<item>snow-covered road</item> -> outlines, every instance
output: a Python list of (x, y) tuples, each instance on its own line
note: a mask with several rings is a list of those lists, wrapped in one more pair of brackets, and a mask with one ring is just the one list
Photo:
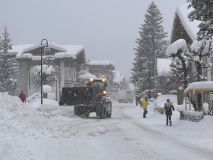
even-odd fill
[[(121, 104), (115, 103), (113, 106), (113, 115), (111, 119), (103, 119), (99, 120), (95, 118), (95, 115), (91, 115), (91, 118), (85, 119), (80, 118), (73, 115), (73, 107), (63, 107), (55, 111), (51, 111), (50, 115), (59, 115), (64, 117), (66, 124), (60, 123), (60, 125), (71, 125), (66, 127), (65, 132), (69, 132), (73, 134), (67, 136), (46, 137), (28, 138), (20, 137), (15, 140), (18, 148), (14, 156), (6, 154), (10, 148), (14, 149), (14, 146), (10, 146), (10, 141), (15, 141), (11, 138), (8, 142), (7, 148), (4, 148), (5, 156), (0, 157), (0, 159), (22, 159), (22, 160), (26, 159), (45, 160), (49, 159), (54, 160), (86, 160), (90, 159), (95, 160), (166, 160), (194, 159), (192, 160), (211, 160), (213, 156), (213, 150), (203, 148), (187, 143), (176, 138), (172, 134), (171, 136), (153, 128), (144, 123), (142, 118), (136, 119), (128, 112), (135, 109), (135, 105), (131, 104)], [(140, 117), (141, 112), (138, 113)], [(146, 119), (147, 122), (150, 119)], [(17, 154), (21, 152), (23, 154)], [(168, 129), (173, 129), (173, 127)], [(56, 127), (58, 127), (57, 123)]]

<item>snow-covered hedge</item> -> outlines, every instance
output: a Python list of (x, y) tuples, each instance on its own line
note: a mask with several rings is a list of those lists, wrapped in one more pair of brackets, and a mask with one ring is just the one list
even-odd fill
[(187, 120), (195, 122), (199, 122), (203, 119), (204, 115), (203, 112), (189, 111), (181, 111), (180, 114), (180, 119), (183, 120)]

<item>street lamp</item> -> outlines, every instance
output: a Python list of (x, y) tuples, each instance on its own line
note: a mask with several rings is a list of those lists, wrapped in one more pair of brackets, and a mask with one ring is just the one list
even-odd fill
[[(43, 106), (43, 87), (42, 76), (43, 78), (42, 68), (43, 62), (42, 64), (43, 58), (43, 52), (44, 48), (43, 50), (44, 47), (48, 47), (48, 40), (46, 39), (42, 39), (41, 42), (41, 62), (40, 60), (41, 64), (41, 103)], [(45, 45), (43, 45), (43, 43), (45, 40)]]

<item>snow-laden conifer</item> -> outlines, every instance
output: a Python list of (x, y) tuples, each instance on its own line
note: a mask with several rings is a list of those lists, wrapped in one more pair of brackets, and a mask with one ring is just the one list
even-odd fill
[(163, 22), (163, 18), (161, 13), (154, 2), (152, 2), (149, 6), (145, 15), (145, 18), (144, 23), (140, 28), (139, 35), (140, 35), (138, 39), (136, 40), (137, 46), (135, 49), (135, 57), (133, 65), (132, 74), (132, 78), (135, 85), (138, 90), (137, 92), (141, 93), (141, 92), (146, 90), (149, 89), (149, 83), (148, 83), (150, 80), (151, 87), (153, 90), (155, 86), (155, 82), (157, 74), (157, 58), (161, 57), (165, 57), (165, 50), (167, 46), (168, 42), (164, 39), (167, 37), (167, 33), (164, 30), (164, 28), (162, 24)]
[(2, 38), (0, 41), (0, 92), (8, 92), (8, 94), (13, 95), (15, 94), (16, 88), (16, 81), (15, 70), (14, 66), (11, 62), (11, 60), (9, 57), (8, 52), (11, 48), (12, 50), (11, 38), (10, 40), (9, 34), (6, 27), (5, 27), (4, 31), (2, 34)]

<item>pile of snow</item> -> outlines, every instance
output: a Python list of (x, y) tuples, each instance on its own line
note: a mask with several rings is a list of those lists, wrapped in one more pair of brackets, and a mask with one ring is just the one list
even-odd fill
[(196, 90), (203, 91), (213, 91), (213, 81), (202, 81), (198, 82), (194, 82), (190, 84), (189, 85), (185, 90), (184, 92), (186, 93), (190, 91)]
[(198, 25), (202, 22), (196, 20), (192, 21), (189, 20), (188, 15), (193, 9), (192, 8), (188, 8), (188, 4), (187, 3), (185, 4), (180, 6), (176, 9), (176, 13), (180, 19), (182, 23), (182, 24), (186, 30), (190, 37), (193, 41), (197, 39), (197, 34), (199, 30), (199, 29)]
[(83, 80), (88, 79), (94, 78), (92, 79), (96, 79), (98, 78), (94, 75), (88, 72), (86, 73), (85, 73), (79, 76), (80, 79), (85, 79)]
[(43, 85), (43, 92), (46, 93), (51, 93), (52, 91), (52, 87), (49, 85)]
[(183, 53), (184, 52), (187, 50), (187, 45), (185, 40), (183, 39), (178, 39), (178, 40), (169, 45), (166, 52), (167, 56), (172, 56), (176, 54), (177, 54), (177, 53), (180, 49)]
[(89, 65), (112, 65), (112, 62), (108, 60), (91, 60), (86, 63)]
[[(44, 99), (44, 105), (40, 105), (40, 99), (36, 98), (32, 103), (33, 104), (27, 103), (22, 103), (18, 97), (9, 96), (8, 94), (0, 93), (0, 109), (1, 113), (0, 120), (0, 138), (16, 138), (14, 139), (21, 138), (51, 138), (55, 138), (59, 137), (62, 138), (66, 138), (78, 135), (88, 135), (92, 131), (100, 130), (97, 128), (91, 128), (86, 123), (81, 127), (74, 122), (79, 121), (79, 117), (74, 116), (74, 113), (70, 113), (70, 105), (68, 108), (69, 110), (60, 109), (57, 101), (52, 100), (48, 99)], [(68, 119), (64, 114), (70, 114)], [(53, 110), (52, 112), (49, 111)]]
[(36, 98), (35, 100), (34, 98), (34, 102), (33, 100), (30, 105), (31, 107), (31, 108), (41, 111), (49, 112), (53, 110), (56, 110), (59, 106), (57, 101), (53, 99), (49, 99), (43, 98), (43, 105), (41, 105), (41, 100), (40, 98)]
[(157, 70), (158, 76), (162, 76), (167, 75), (172, 72), (171, 71), (170, 65), (172, 61), (171, 59), (163, 58), (157, 58)]

